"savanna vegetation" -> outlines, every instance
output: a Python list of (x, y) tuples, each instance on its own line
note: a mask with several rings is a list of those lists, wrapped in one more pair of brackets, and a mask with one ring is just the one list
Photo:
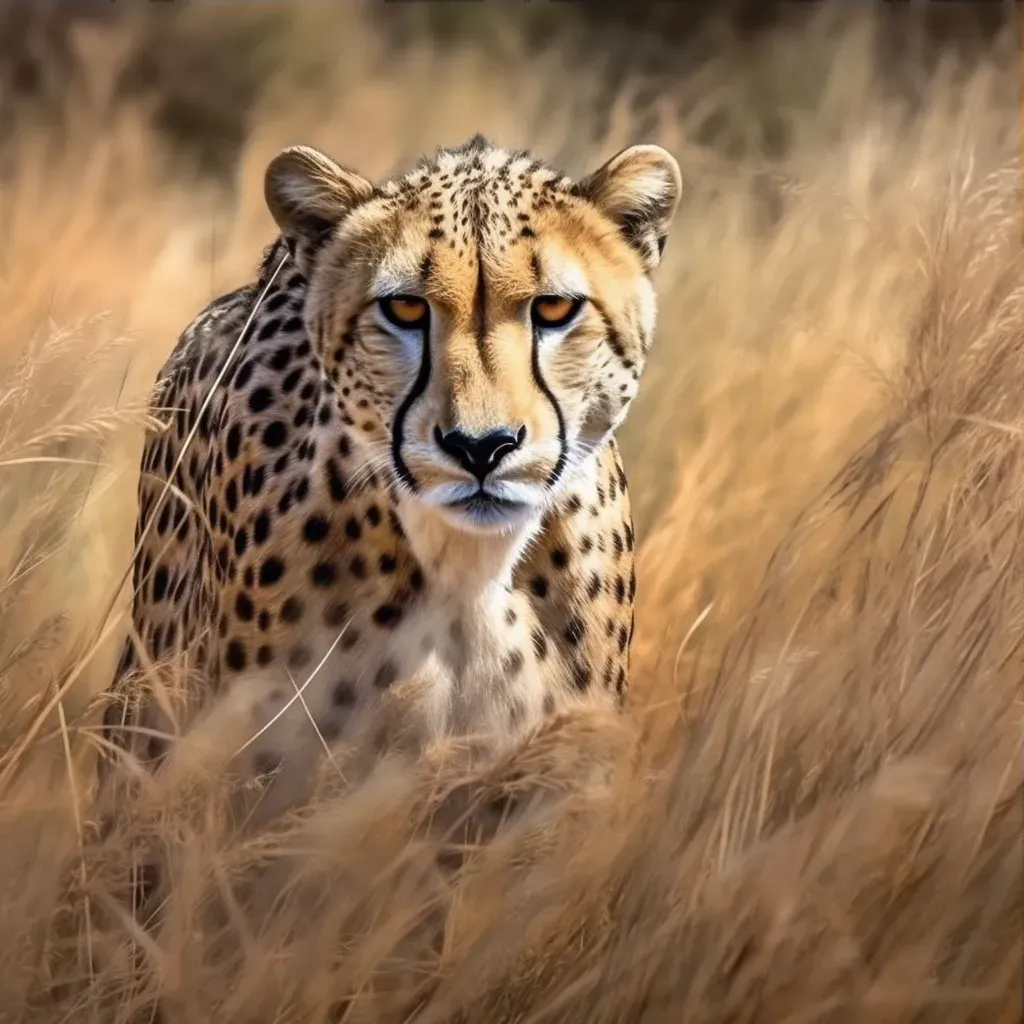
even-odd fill
[[(926, 32), (923, 18), (843, 3), (732, 30), (721, 18), (679, 25), (568, 5), (470, 9), (465, 5), (195, 5), (160, 10), (9, 6), (0, 47), (0, 623), (0, 1022), (133, 1021), (159, 995), (167, 1022), (807, 1022), (1005, 1022), (1020, 1019), (1024, 898), (1021, 725), (1024, 670), (1024, 292), (1018, 25), (1011, 5)], [(352, 789), (327, 766), (315, 801), (268, 832), (244, 835), (224, 812), (228, 745), (196, 746), (174, 771), (142, 789), (113, 836), (100, 836), (94, 780), (100, 704), (124, 631), (138, 458), (149, 387), (181, 328), (212, 296), (247, 281), (273, 228), (262, 201), (262, 169), (281, 145), (308, 141), (374, 177), (479, 131), (581, 173), (632, 140), (660, 141), (678, 156), (686, 191), (658, 282), (662, 300), (657, 348), (623, 440), (637, 509), (639, 591), (630, 711), (620, 719), (584, 714), (546, 729), (496, 765), (461, 744), (440, 745), (424, 763), (387, 759)], [(174, 881), (161, 934), (140, 934), (119, 902), (140, 844), (161, 853)], [(494, 814), (511, 792), (521, 811), (507, 822)], [(461, 864), (454, 874), (437, 870), (443, 847)]]

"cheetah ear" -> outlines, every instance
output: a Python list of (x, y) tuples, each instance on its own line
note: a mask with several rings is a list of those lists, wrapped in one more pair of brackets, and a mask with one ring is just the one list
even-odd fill
[(372, 195), (373, 185), (361, 176), (340, 166), (322, 152), (308, 146), (293, 146), (285, 149), (270, 162), (265, 173), (264, 190), (266, 204), (298, 262), (308, 262), (331, 229), (358, 204)]
[(652, 271), (660, 262), (670, 225), (679, 202), (682, 186), (680, 169), (674, 157), (661, 147), (654, 145), (635, 145), (620, 152), (582, 182), (578, 191), (614, 222), (631, 245), (639, 253), (647, 271)]

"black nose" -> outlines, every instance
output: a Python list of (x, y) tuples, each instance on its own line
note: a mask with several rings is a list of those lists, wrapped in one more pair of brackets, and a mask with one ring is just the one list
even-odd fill
[(526, 430), (525, 425), (517, 430), (503, 428), (475, 437), (457, 429), (444, 432), (435, 426), (434, 438), (440, 448), (481, 481), (498, 466), (501, 460), (519, 448), (525, 438)]

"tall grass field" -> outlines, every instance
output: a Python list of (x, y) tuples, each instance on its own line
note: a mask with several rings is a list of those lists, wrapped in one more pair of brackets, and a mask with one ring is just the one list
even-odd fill
[[(1024, 967), (1024, 236), (1021, 164), (1020, 33), (1010, 4), (1005, 30), (979, 52), (948, 51), (927, 62), (910, 47), (893, 75), (878, 69), (885, 24), (870, 5), (826, 5), (807, 22), (716, 46), (645, 93), (627, 76), (595, 120), (598, 70), (500, 20), (484, 40), (411, 38), (400, 53), (363, 5), (188, 5), (175, 16), (165, 55), (183, 93), (203, 69), (189, 39), (225, 40), (203, 59), (245, 65), (256, 82), (227, 172), (203, 172), (145, 98), (117, 100), (117, 80), (148, 28), (141, 17), (79, 27), (72, 40), (83, 78), (64, 92), (59, 119), (17, 104), (0, 157), (0, 1023), (143, 1022), (157, 1000), (165, 1022), (486, 1024), (915, 1024), (1019, 1021)], [(274, 230), (261, 193), (264, 167), (281, 146), (304, 141), (377, 178), (478, 131), (581, 175), (635, 140), (666, 145), (682, 166), (685, 193), (658, 276), (659, 335), (622, 441), (638, 522), (638, 604), (628, 712), (560, 718), (495, 764), (465, 743), (438, 744), (425, 759), (385, 758), (346, 786), (327, 763), (315, 800), (263, 832), (245, 832), (225, 811), (229, 736), (208, 730), (171, 771), (145, 783), (104, 835), (95, 775), (103, 697), (126, 631), (138, 466), (150, 387), (182, 328), (212, 297), (249, 281)], [(141, 848), (159, 855), (171, 881), (160, 932), (143, 932), (124, 909), (124, 891)], [(212, 110), (242, 101), (221, 92), (198, 98)]]

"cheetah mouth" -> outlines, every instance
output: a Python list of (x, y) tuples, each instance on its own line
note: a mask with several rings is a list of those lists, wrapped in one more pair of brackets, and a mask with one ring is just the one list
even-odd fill
[(481, 489), (470, 495), (447, 503), (445, 507), (450, 511), (458, 513), (461, 518), (478, 527), (507, 527), (513, 525), (529, 513), (531, 507), (525, 502), (511, 500), (499, 497)]

